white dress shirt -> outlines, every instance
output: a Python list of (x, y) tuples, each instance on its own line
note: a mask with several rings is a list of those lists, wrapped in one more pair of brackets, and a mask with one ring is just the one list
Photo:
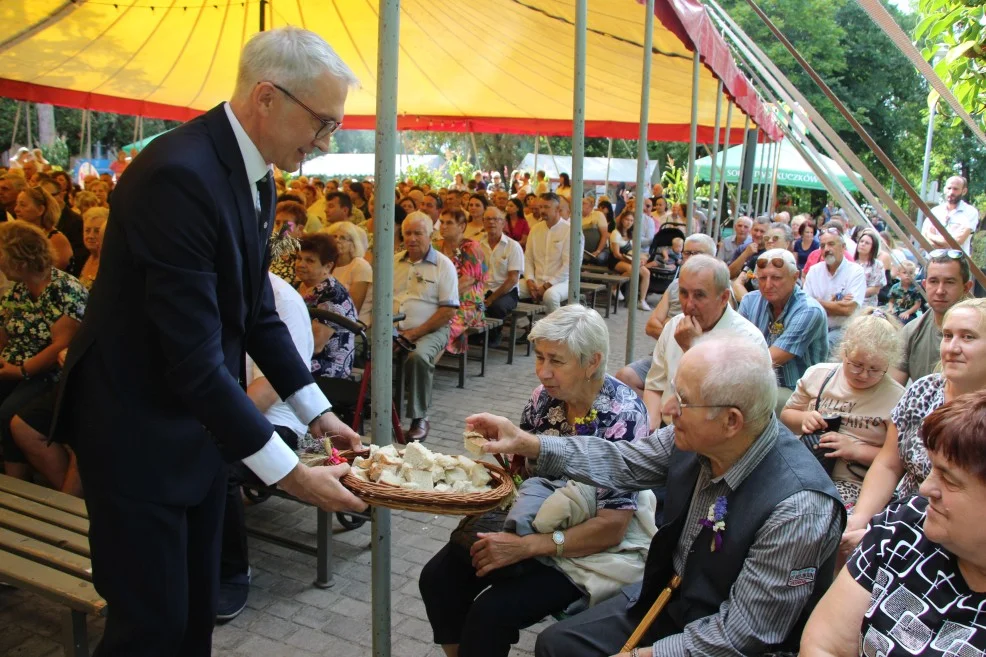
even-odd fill
[[(865, 272), (861, 266), (844, 258), (834, 275), (830, 274), (824, 260), (812, 266), (807, 273), (803, 288), (805, 293), (817, 300), (829, 302), (834, 301), (837, 295), (852, 294), (854, 302), (859, 306), (863, 304), (866, 294), (866, 277)], [(830, 330), (841, 327), (849, 320), (849, 316), (834, 316), (827, 313), (828, 321), (828, 326)]]
[[(488, 272), (486, 289), (495, 292), (505, 281), (510, 271), (518, 271), (518, 275), (524, 271), (524, 254), (519, 242), (502, 233), (500, 239), (496, 245), (491, 247), (487, 239), (482, 242), (486, 256), (486, 261)], [(514, 289), (518, 289), (518, 284), (514, 284)]]
[[(298, 463), (298, 457), (283, 441), (274, 431), (271, 438), (261, 450), (241, 460), (266, 484), (271, 485), (283, 479)], [(229, 104), (225, 103), (224, 108), (232, 128), (243, 159), (256, 210), (260, 211), (260, 198), (256, 184), (268, 174), (269, 166), (232, 111)], [(306, 425), (331, 406), (317, 385), (313, 382), (293, 393), (286, 401), (301, 421)]]
[(540, 284), (548, 283), (552, 285), (569, 282), (569, 266), (570, 224), (568, 220), (559, 219), (554, 226), (549, 228), (546, 221), (541, 221), (532, 226), (528, 236), (525, 254), (525, 278)]
[[(932, 213), (951, 235), (956, 236), (964, 229), (970, 229), (970, 234), (961, 244), (962, 250), (968, 255), (971, 243), (971, 236), (977, 229), (979, 222), (979, 213), (977, 209), (963, 200), (960, 200), (955, 209), (949, 212), (946, 202), (932, 208)], [(933, 223), (926, 219), (922, 231), (926, 236), (942, 237)]]

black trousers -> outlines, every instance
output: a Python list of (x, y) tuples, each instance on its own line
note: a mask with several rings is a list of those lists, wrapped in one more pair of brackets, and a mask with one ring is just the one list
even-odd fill
[(93, 581), (96, 589), (108, 603), (105, 630), (93, 657), (207, 657), (211, 652), (217, 602), (220, 544), (227, 476), (226, 469), (221, 467), (205, 496), (192, 506), (175, 506), (135, 499), (103, 490), (101, 486), (86, 487), (86, 501), (90, 523), (89, 538), (92, 555)]
[[(244, 507), (241, 492), (241, 485), (247, 481), (258, 481), (255, 475), (240, 462), (231, 465), (226, 487), (225, 508), (223, 519), (220, 565), (220, 579), (225, 581), (240, 575), (246, 575), (249, 568), (249, 559)], [(291, 449), (297, 449), (298, 436), (289, 428), (275, 425), (274, 429)]]
[(498, 319), (504, 319), (515, 309), (519, 301), (519, 296), (517, 288), (513, 288), (509, 293), (503, 295), (491, 304), (487, 304), (485, 313), (487, 317)]
[(498, 579), (492, 575), (482, 578), (477, 577), (473, 566), (450, 551), (447, 544), (422, 569), (419, 586), (436, 644), (459, 644), (459, 657), (505, 657), (519, 638), (519, 630), (533, 625), (549, 614), (561, 612), (582, 594), (560, 571), (537, 562), (532, 562), (533, 569), (519, 577)]
[[(645, 610), (630, 615), (627, 607), (638, 599), (642, 584), (638, 582), (624, 588), (614, 596), (583, 612), (550, 626), (538, 636), (535, 649), (535, 657), (568, 657), (574, 655), (581, 657), (607, 657), (617, 654), (638, 625)], [(675, 627), (665, 611), (655, 621), (644, 635), (638, 647), (649, 647), (659, 639), (682, 631)]]

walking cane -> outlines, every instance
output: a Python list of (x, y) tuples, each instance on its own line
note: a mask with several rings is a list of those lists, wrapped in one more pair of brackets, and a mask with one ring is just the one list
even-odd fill
[(673, 575), (667, 586), (661, 593), (648, 611), (622, 648), (620, 652), (625, 653), (632, 651), (638, 644), (644, 635), (667, 604), (672, 594), (680, 586), (681, 578), (677, 575)]

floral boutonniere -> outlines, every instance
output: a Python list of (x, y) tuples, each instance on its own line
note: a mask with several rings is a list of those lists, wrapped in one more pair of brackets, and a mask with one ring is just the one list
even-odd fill
[(724, 496), (719, 496), (714, 503), (710, 505), (707, 517), (699, 520), (699, 524), (710, 529), (713, 533), (713, 540), (710, 546), (710, 551), (715, 552), (721, 549), (723, 541), (723, 535), (725, 528), (725, 518), (727, 511), (727, 498)]
[(598, 428), (598, 412), (593, 408), (584, 416), (574, 418), (573, 427), (575, 431), (575, 435), (594, 435)]
[(772, 323), (769, 328), (769, 332), (771, 336), (778, 336), (784, 331), (784, 326), (782, 322), (778, 320)]

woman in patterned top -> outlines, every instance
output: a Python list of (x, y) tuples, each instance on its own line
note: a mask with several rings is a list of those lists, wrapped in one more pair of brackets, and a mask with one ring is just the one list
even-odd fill
[(272, 254), (269, 269), (273, 273), (290, 284), (295, 285), (295, 262), (297, 255), (297, 240), (304, 235), (304, 230), (307, 220), (307, 212), (302, 204), (294, 201), (282, 201), (277, 204), (271, 240), (271, 250)]
[(59, 372), (58, 353), (68, 346), (81, 324), (88, 297), (86, 289), (72, 276), (54, 268), (51, 244), (41, 229), (23, 221), (0, 223), (0, 271), (15, 283), (0, 302), (0, 347), (0, 437), (6, 474), (26, 480), (29, 471), (25, 455), (14, 442), (10, 430), (11, 419), (28, 401), (44, 394), (54, 387)]
[(60, 209), (54, 198), (40, 186), (35, 186), (24, 190), (18, 195), (14, 212), (17, 218), (41, 228), (50, 242), (53, 253), (53, 267), (66, 272), (71, 271), (74, 264), (72, 247), (65, 235), (54, 228), (60, 216)]
[(88, 210), (83, 217), (83, 239), (89, 254), (80, 272), (79, 280), (86, 289), (91, 289), (98, 272), (104, 229), (109, 213), (109, 208), (94, 207)]
[(931, 470), (932, 464), (919, 436), (922, 423), (935, 409), (963, 394), (986, 390), (986, 334), (986, 299), (970, 299), (954, 305), (943, 317), (941, 351), (942, 371), (920, 378), (909, 386), (891, 414), (893, 425), (889, 428), (886, 441), (867, 473), (853, 515), (849, 518), (840, 549), (846, 555), (858, 544), (870, 520), (890, 502), (895, 491), (900, 498), (919, 494), (919, 489)]
[(986, 633), (983, 629), (983, 611), (986, 607), (986, 525), (978, 520), (986, 503), (986, 393), (981, 391), (960, 396), (931, 413), (923, 423), (922, 440), (932, 468), (920, 487), (920, 495), (900, 500), (872, 519), (871, 524), (847, 565), (815, 609), (802, 635), (801, 657), (816, 657), (833, 655), (934, 656), (983, 655), (986, 650)]
[[(503, 531), (484, 535), (472, 546), (472, 563), (458, 555), (449, 544), (442, 548), (422, 570), (419, 586), (436, 642), (449, 654), (506, 656), (519, 638), (520, 630), (583, 599), (585, 592), (564, 575), (555, 557), (560, 554), (562, 560), (600, 553), (621, 543), (637, 507), (637, 493), (597, 488), (595, 516), (564, 531), (563, 549), (559, 551), (550, 533), (521, 535)], [(536, 371), (540, 382), (523, 412), (520, 426), (524, 431), (553, 435), (593, 435), (603, 440), (616, 441), (640, 439), (648, 434), (648, 416), (643, 403), (629, 387), (605, 373), (609, 341), (607, 327), (597, 312), (579, 305), (567, 305), (555, 311), (534, 325), (528, 339), (534, 343)], [(523, 562), (523, 572), (505, 572), (500, 569)]]
[(449, 258), (456, 267), (460, 304), (450, 323), (450, 334), (447, 349), (452, 354), (462, 353), (468, 347), (464, 333), (467, 328), (483, 325), (485, 315), (484, 294), (486, 277), (483, 251), (480, 242), (463, 237), (468, 222), (465, 215), (461, 210), (444, 210), (440, 216), (442, 239), (436, 244), (436, 248)]
[[(354, 321), (358, 320), (358, 313), (348, 292), (332, 275), (338, 253), (336, 237), (322, 233), (302, 237), (296, 263), (297, 289), (309, 307), (315, 307), (342, 315)], [(313, 375), (334, 378), (347, 378), (351, 373), (355, 352), (355, 337), (352, 332), (325, 320), (315, 319), (312, 323), (315, 345), (311, 366)]]

